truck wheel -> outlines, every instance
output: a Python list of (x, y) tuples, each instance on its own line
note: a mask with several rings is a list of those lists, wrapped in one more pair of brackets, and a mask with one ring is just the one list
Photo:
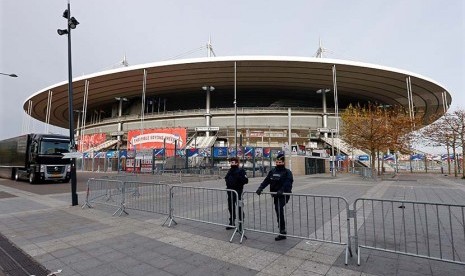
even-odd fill
[(31, 184), (35, 184), (36, 182), (36, 177), (34, 172), (31, 172), (29, 175), (29, 183)]

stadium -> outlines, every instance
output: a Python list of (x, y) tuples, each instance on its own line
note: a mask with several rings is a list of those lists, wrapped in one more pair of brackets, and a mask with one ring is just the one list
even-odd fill
[[(381, 105), (402, 106), (411, 112), (422, 111), (424, 122), (432, 116), (440, 116), (446, 112), (452, 100), (446, 88), (437, 82), (413, 72), (377, 65), (351, 61), (321, 58), (270, 56), (230, 56), (175, 60), (123, 67), (73, 78), (73, 104), (77, 144), (82, 152), (96, 152), (109, 149), (142, 150), (164, 149), (163, 158), (178, 155), (177, 150), (183, 150), (185, 156), (217, 157), (217, 165), (231, 155), (240, 154), (250, 158), (271, 156), (272, 150), (285, 150), (294, 155), (291, 159), (295, 169), (303, 174), (307, 173), (311, 158), (327, 158), (331, 134), (339, 131), (338, 115), (350, 104), (374, 102)], [(68, 128), (68, 82), (64, 81), (40, 90), (28, 98), (23, 105), (25, 112), (37, 120), (60, 127)], [(201, 165), (201, 163), (189, 161), (189, 164)], [(338, 144), (339, 150), (344, 151), (343, 147)], [(214, 163), (211, 157), (210, 166)]]

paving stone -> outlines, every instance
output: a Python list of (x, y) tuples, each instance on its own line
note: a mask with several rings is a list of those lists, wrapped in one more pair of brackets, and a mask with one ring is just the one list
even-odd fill
[(282, 275), (289, 275), (299, 267), (301, 266), (304, 261), (304, 260), (296, 258), (294, 258), (286, 256), (282, 256), (278, 258), (274, 261), (274, 262), (270, 264), (262, 270), (264, 272), (270, 274), (279, 276)]
[(363, 265), (363, 272), (364, 272), (376, 275), (380, 274), (383, 275), (396, 275), (397, 271), (398, 262), (396, 259), (386, 258), (371, 255), (368, 259), (366, 264)]
[(197, 266), (184, 262), (175, 262), (173, 263), (168, 265), (163, 268), (163, 270), (169, 273), (176, 275), (184, 275), (188, 272), (197, 268)]
[(318, 274), (324, 275), (328, 272), (331, 267), (332, 266), (328, 265), (312, 261), (305, 261), (297, 268), (300, 270), (302, 270), (315, 273)]
[(53, 250), (50, 254), (54, 256), (56, 258), (62, 258), (67, 256), (76, 254), (81, 252), (79, 249), (75, 248), (65, 248), (67, 249), (62, 249), (54, 251)]
[(163, 255), (160, 255), (160, 257), (153, 259), (147, 260), (146, 262), (152, 266), (161, 269), (171, 264), (176, 262), (177, 260), (174, 258)]
[(99, 266), (103, 264), (103, 262), (97, 259), (92, 257), (93, 258), (89, 258), (82, 261), (70, 263), (69, 266), (74, 270), (78, 272), (82, 272)]
[(318, 274), (313, 272), (302, 270), (298, 270), (300, 269), (296, 270), (290, 275), (293, 276), (320, 276), (323, 274)]
[(123, 258), (127, 256), (126, 254), (120, 252), (115, 250), (101, 255), (100, 256), (96, 256), (96, 258), (103, 262), (112, 262)]
[(90, 275), (107, 276), (114, 275), (117, 273), (122, 273), (119, 271), (114, 267), (110, 266), (106, 264), (102, 264), (102, 265), (86, 269), (86, 270), (81, 271), (81, 274), (84, 275)]
[[(9, 209), (24, 203), (29, 207), (43, 204), (44, 208), (8, 213), (0, 213), (0, 231), (20, 247), (49, 269), (64, 269), (60, 275), (114, 275), (259, 275), (263, 276), (278, 275), (362, 275), (366, 276), (381, 275), (462, 275), (464, 266), (362, 248), (362, 266), (356, 266), (357, 255), (349, 259), (349, 266), (344, 265), (345, 254), (343, 246), (292, 238), (278, 242), (273, 241), (274, 235), (246, 231), (247, 238), (240, 245), (238, 236), (234, 237), (233, 243), (228, 242), (231, 234), (222, 227), (179, 219), (175, 228), (161, 227), (166, 217), (149, 213), (131, 211), (129, 216), (111, 217), (114, 209), (98, 206), (93, 209), (72, 208), (64, 204), (55, 205), (62, 199), (69, 200), (67, 196), (56, 196), (53, 207), (45, 202), (47, 198), (31, 195), (35, 203), (27, 203), (30, 199), (20, 196), (8, 199)], [(366, 196), (390, 198), (403, 198), (410, 200), (462, 202), (465, 197), (465, 189), (458, 189), (453, 181), (442, 182), (434, 176), (417, 181), (417, 175), (407, 182), (382, 181), (371, 183), (361, 182), (359, 177), (347, 177), (343, 173), (336, 178), (315, 178), (310, 176), (296, 177), (296, 192), (310, 192), (314, 194), (328, 194), (345, 196), (351, 204), (356, 197)], [(201, 186), (218, 187), (219, 181), (207, 181), (195, 184)], [(252, 179), (247, 188), (256, 188), (261, 179)], [(410, 242), (407, 246), (414, 248), (416, 244)], [(429, 242), (433, 245), (438, 241), (433, 239)], [(450, 249), (443, 244), (445, 252)], [(412, 239), (410, 233), (406, 239)]]
[(135, 276), (157, 275), (153, 273), (160, 271), (160, 270), (148, 264), (144, 263), (139, 263), (139, 264), (132, 266), (128, 266), (120, 267), (119, 270), (128, 274), (128, 275)]
[(329, 276), (360, 276), (361, 274), (361, 272), (339, 267), (331, 267), (329, 271), (324, 275)]

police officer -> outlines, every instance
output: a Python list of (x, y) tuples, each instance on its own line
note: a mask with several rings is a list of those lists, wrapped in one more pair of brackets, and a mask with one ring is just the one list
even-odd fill
[[(231, 189), (236, 191), (240, 201), (243, 190), (243, 186), (248, 183), (248, 179), (245, 171), (243, 168), (239, 168), (239, 160), (236, 156), (230, 159), (230, 168), (227, 173), (225, 177), (226, 187), (227, 189)], [(228, 210), (230, 215), (229, 222), (229, 226), (226, 227), (227, 230), (235, 229), (234, 228), (236, 216), (236, 211), (235, 207), (237, 203), (236, 193), (231, 192), (227, 192), (228, 200)], [(239, 220), (242, 221), (242, 208), (239, 207)]]
[(284, 214), (284, 207), (289, 200), (291, 195), (285, 195), (282, 193), (292, 193), (293, 176), (291, 171), (285, 168), (285, 158), (283, 153), (278, 153), (276, 160), (276, 166), (270, 171), (257, 190), (256, 192), (259, 196), (265, 187), (266, 188), (270, 184), (270, 192), (277, 193), (272, 195), (274, 203), (276, 215), (279, 227), (280, 233), (275, 239), (277, 241), (281, 240), (286, 239), (286, 228)]

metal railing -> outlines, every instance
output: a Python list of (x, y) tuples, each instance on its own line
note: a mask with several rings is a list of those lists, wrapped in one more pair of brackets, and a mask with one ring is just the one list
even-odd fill
[(241, 243), (245, 231), (252, 231), (273, 234), (282, 234), (278, 225), (279, 208), (275, 208), (275, 201), (279, 204), (281, 200), (288, 200), (284, 207), (284, 216), (286, 227), (286, 236), (336, 244), (345, 245), (345, 263), (347, 264), (349, 254), (352, 255), (350, 244), (350, 228), (349, 205), (346, 199), (337, 196), (298, 194), (286, 194), (282, 197), (272, 197), (277, 194), (264, 192), (259, 196), (254, 192), (249, 192), (245, 191), (242, 196), (242, 203), (245, 214)]
[(358, 264), (360, 265), (361, 248), (367, 248), (442, 261), (465, 264), (465, 205), (411, 201), (375, 199), (359, 198), (354, 203), (355, 220), (354, 221), (355, 241), (358, 257)]
[[(361, 198), (356, 199), (351, 210), (346, 199), (338, 196), (301, 194), (286, 194), (282, 197), (274, 198), (275, 193), (264, 192), (259, 196), (254, 192), (246, 191), (239, 195), (236, 191), (227, 189), (196, 187), (136, 181), (126, 181), (107, 179), (88, 179), (86, 200), (83, 206), (92, 208), (94, 204), (103, 204), (118, 208), (113, 214), (128, 214), (126, 210), (130, 209), (167, 215), (163, 225), (177, 224), (176, 219), (182, 219), (226, 227), (230, 227), (228, 207), (237, 214), (229, 242), (239, 233), (241, 244), (246, 231), (283, 235), (291, 237), (341, 245), (345, 245), (345, 264), (352, 255), (351, 246), (353, 242), (358, 256), (357, 262), (360, 266), (362, 248), (377, 250), (460, 264), (465, 264), (465, 205), (414, 201)], [(285, 233), (280, 230), (278, 218), (281, 214), (279, 208), (275, 208), (275, 200), (285, 200), (287, 196), (287, 201), (282, 211), (286, 222)], [(238, 198), (236, 206), (228, 200), (228, 196)], [(351, 236), (350, 218), (353, 218), (354, 235)]]
[(354, 167), (352, 168), (351, 169), (351, 173), (359, 175), (363, 178), (361, 179), (367, 180), (365, 179), (371, 180), (369, 179), (374, 179), (373, 175), (373, 171), (371, 168), (367, 167)]
[[(210, 188), (172, 185), (170, 189), (170, 209), (169, 216), (163, 225), (169, 220), (168, 227), (170, 227), (173, 222), (176, 224), (175, 218), (185, 219), (188, 220), (216, 225), (227, 227), (231, 226), (229, 222), (228, 203), (228, 195), (238, 198), (238, 195), (236, 191), (228, 189)], [(241, 224), (240, 215), (237, 222), (234, 226), (234, 231), (231, 236), (230, 241), (231, 242), (235, 234), (239, 231), (237, 226)], [(239, 214), (237, 205), (233, 206), (229, 207), (234, 209), (236, 214)]]
[(124, 184), (124, 192), (125, 190), (123, 201), (123, 210), (129, 209), (142, 211), (161, 214), (165, 215), (169, 215), (170, 190), (170, 186), (166, 184), (150, 183), (146, 182), (126, 181)]
[(110, 206), (118, 207), (118, 208), (113, 215), (122, 210), (124, 210), (124, 182), (117, 180), (112, 180), (107, 178), (103, 179), (96, 179), (92, 178), (87, 181), (86, 198), (85, 202), (82, 206), (82, 208), (86, 207), (93, 208), (93, 204), (102, 204)]

